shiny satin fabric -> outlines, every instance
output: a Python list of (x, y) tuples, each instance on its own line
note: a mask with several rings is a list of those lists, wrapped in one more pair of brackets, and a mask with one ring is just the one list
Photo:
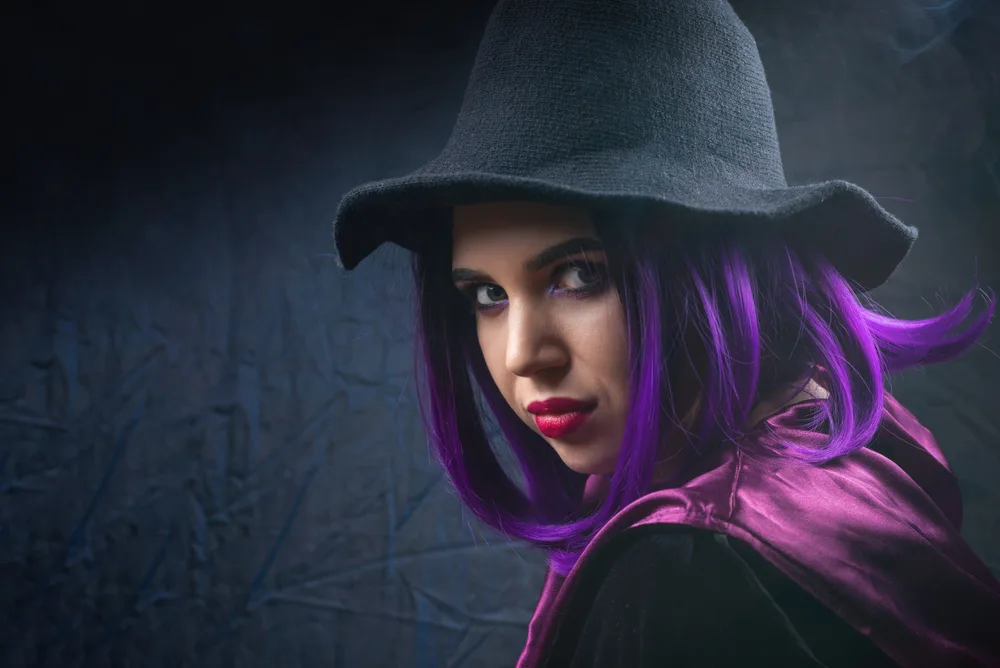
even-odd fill
[(527, 668), (540, 665), (580, 568), (597, 547), (613, 535), (632, 527), (653, 523), (683, 525), (722, 533), (743, 541), (882, 649), (903, 668), (1000, 667), (1000, 583), (960, 536), (962, 508), (959, 487), (931, 433), (888, 394), (879, 433), (868, 448), (817, 467), (774, 457), (781, 443), (817, 443), (822, 436), (804, 429), (806, 417), (817, 408), (815, 400), (791, 406), (758, 426), (748, 447), (722, 449), (702, 459), (683, 485), (650, 493), (619, 512), (596, 536), (572, 571), (564, 578), (549, 572), (529, 628), (528, 639), (517, 666)]

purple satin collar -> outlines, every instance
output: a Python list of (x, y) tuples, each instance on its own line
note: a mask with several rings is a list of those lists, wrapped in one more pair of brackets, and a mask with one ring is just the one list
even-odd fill
[[(568, 577), (548, 574), (517, 668), (539, 666), (577, 574), (592, 552), (610, 536), (631, 527), (653, 523), (678, 524), (722, 533), (743, 541), (872, 641), (904, 668), (941, 668), (945, 666), (1000, 667), (1000, 583), (960, 536), (962, 509), (959, 487), (931, 433), (888, 394), (879, 433), (869, 447), (821, 466), (805, 465), (770, 456), (783, 443), (818, 443), (822, 436), (805, 430), (804, 423), (817, 402), (797, 404), (763, 422), (745, 448), (720, 449), (701, 459), (682, 485), (650, 493), (619, 512), (596, 536)], [(968, 611), (978, 611), (971, 626)]]

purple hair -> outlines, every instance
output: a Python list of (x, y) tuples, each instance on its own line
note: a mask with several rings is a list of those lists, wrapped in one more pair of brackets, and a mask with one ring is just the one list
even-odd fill
[[(976, 289), (937, 317), (911, 322), (884, 315), (818, 254), (795, 248), (771, 233), (692, 224), (689, 231), (634, 219), (625, 225), (620, 217), (599, 216), (598, 233), (605, 245), (612, 278), (625, 310), (629, 344), (630, 404), (623, 441), (607, 495), (598, 509), (585, 513), (581, 507), (586, 476), (573, 472), (508, 406), (489, 375), (477, 338), (474, 317), (451, 281), (451, 238), (413, 257), (417, 294), (417, 361), (422, 415), (436, 454), (463, 502), (480, 520), (496, 530), (548, 550), (552, 567), (565, 575), (593, 535), (612, 515), (649, 491), (657, 458), (666, 439), (680, 439), (684, 452), (699, 452), (728, 440), (740, 447), (750, 411), (759, 400), (821, 371), (829, 396), (811, 426), (828, 434), (822, 449), (786, 443), (786, 456), (808, 463), (822, 463), (862, 448), (874, 438), (883, 413), (884, 375), (923, 364), (950, 360), (970, 348), (986, 329), (995, 309), (995, 297), (988, 296), (986, 310), (970, 321)], [(524, 481), (520, 485), (504, 470), (487, 436), (485, 407), (476, 398), (481, 395), (516, 458)], [(681, 424), (693, 405), (692, 396), (700, 396), (693, 425)]]

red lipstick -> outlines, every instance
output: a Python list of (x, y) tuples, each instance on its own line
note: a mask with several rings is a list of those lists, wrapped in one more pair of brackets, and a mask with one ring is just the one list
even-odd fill
[(588, 418), (596, 406), (596, 402), (585, 402), (563, 397), (557, 397), (542, 401), (533, 402), (527, 406), (527, 411), (535, 415), (535, 422), (542, 434), (550, 438), (558, 438), (568, 435), (580, 427)]

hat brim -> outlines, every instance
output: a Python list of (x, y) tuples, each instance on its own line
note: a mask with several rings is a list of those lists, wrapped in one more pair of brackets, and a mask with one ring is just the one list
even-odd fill
[(630, 204), (659, 206), (696, 219), (779, 225), (781, 234), (794, 244), (805, 244), (820, 251), (839, 272), (862, 289), (871, 290), (885, 282), (908, 253), (917, 237), (917, 229), (904, 224), (882, 207), (867, 191), (850, 182), (839, 180), (775, 189), (755, 189), (728, 187), (708, 192), (702, 189), (685, 197), (665, 197), (639, 192), (583, 190), (553, 182), (520, 177), (473, 172), (454, 174), (417, 174), (365, 184), (348, 192), (342, 199), (334, 221), (334, 239), (340, 263), (350, 271), (384, 243), (393, 243), (415, 252), (449, 221), (452, 206), (491, 201), (527, 200), (600, 207)]

